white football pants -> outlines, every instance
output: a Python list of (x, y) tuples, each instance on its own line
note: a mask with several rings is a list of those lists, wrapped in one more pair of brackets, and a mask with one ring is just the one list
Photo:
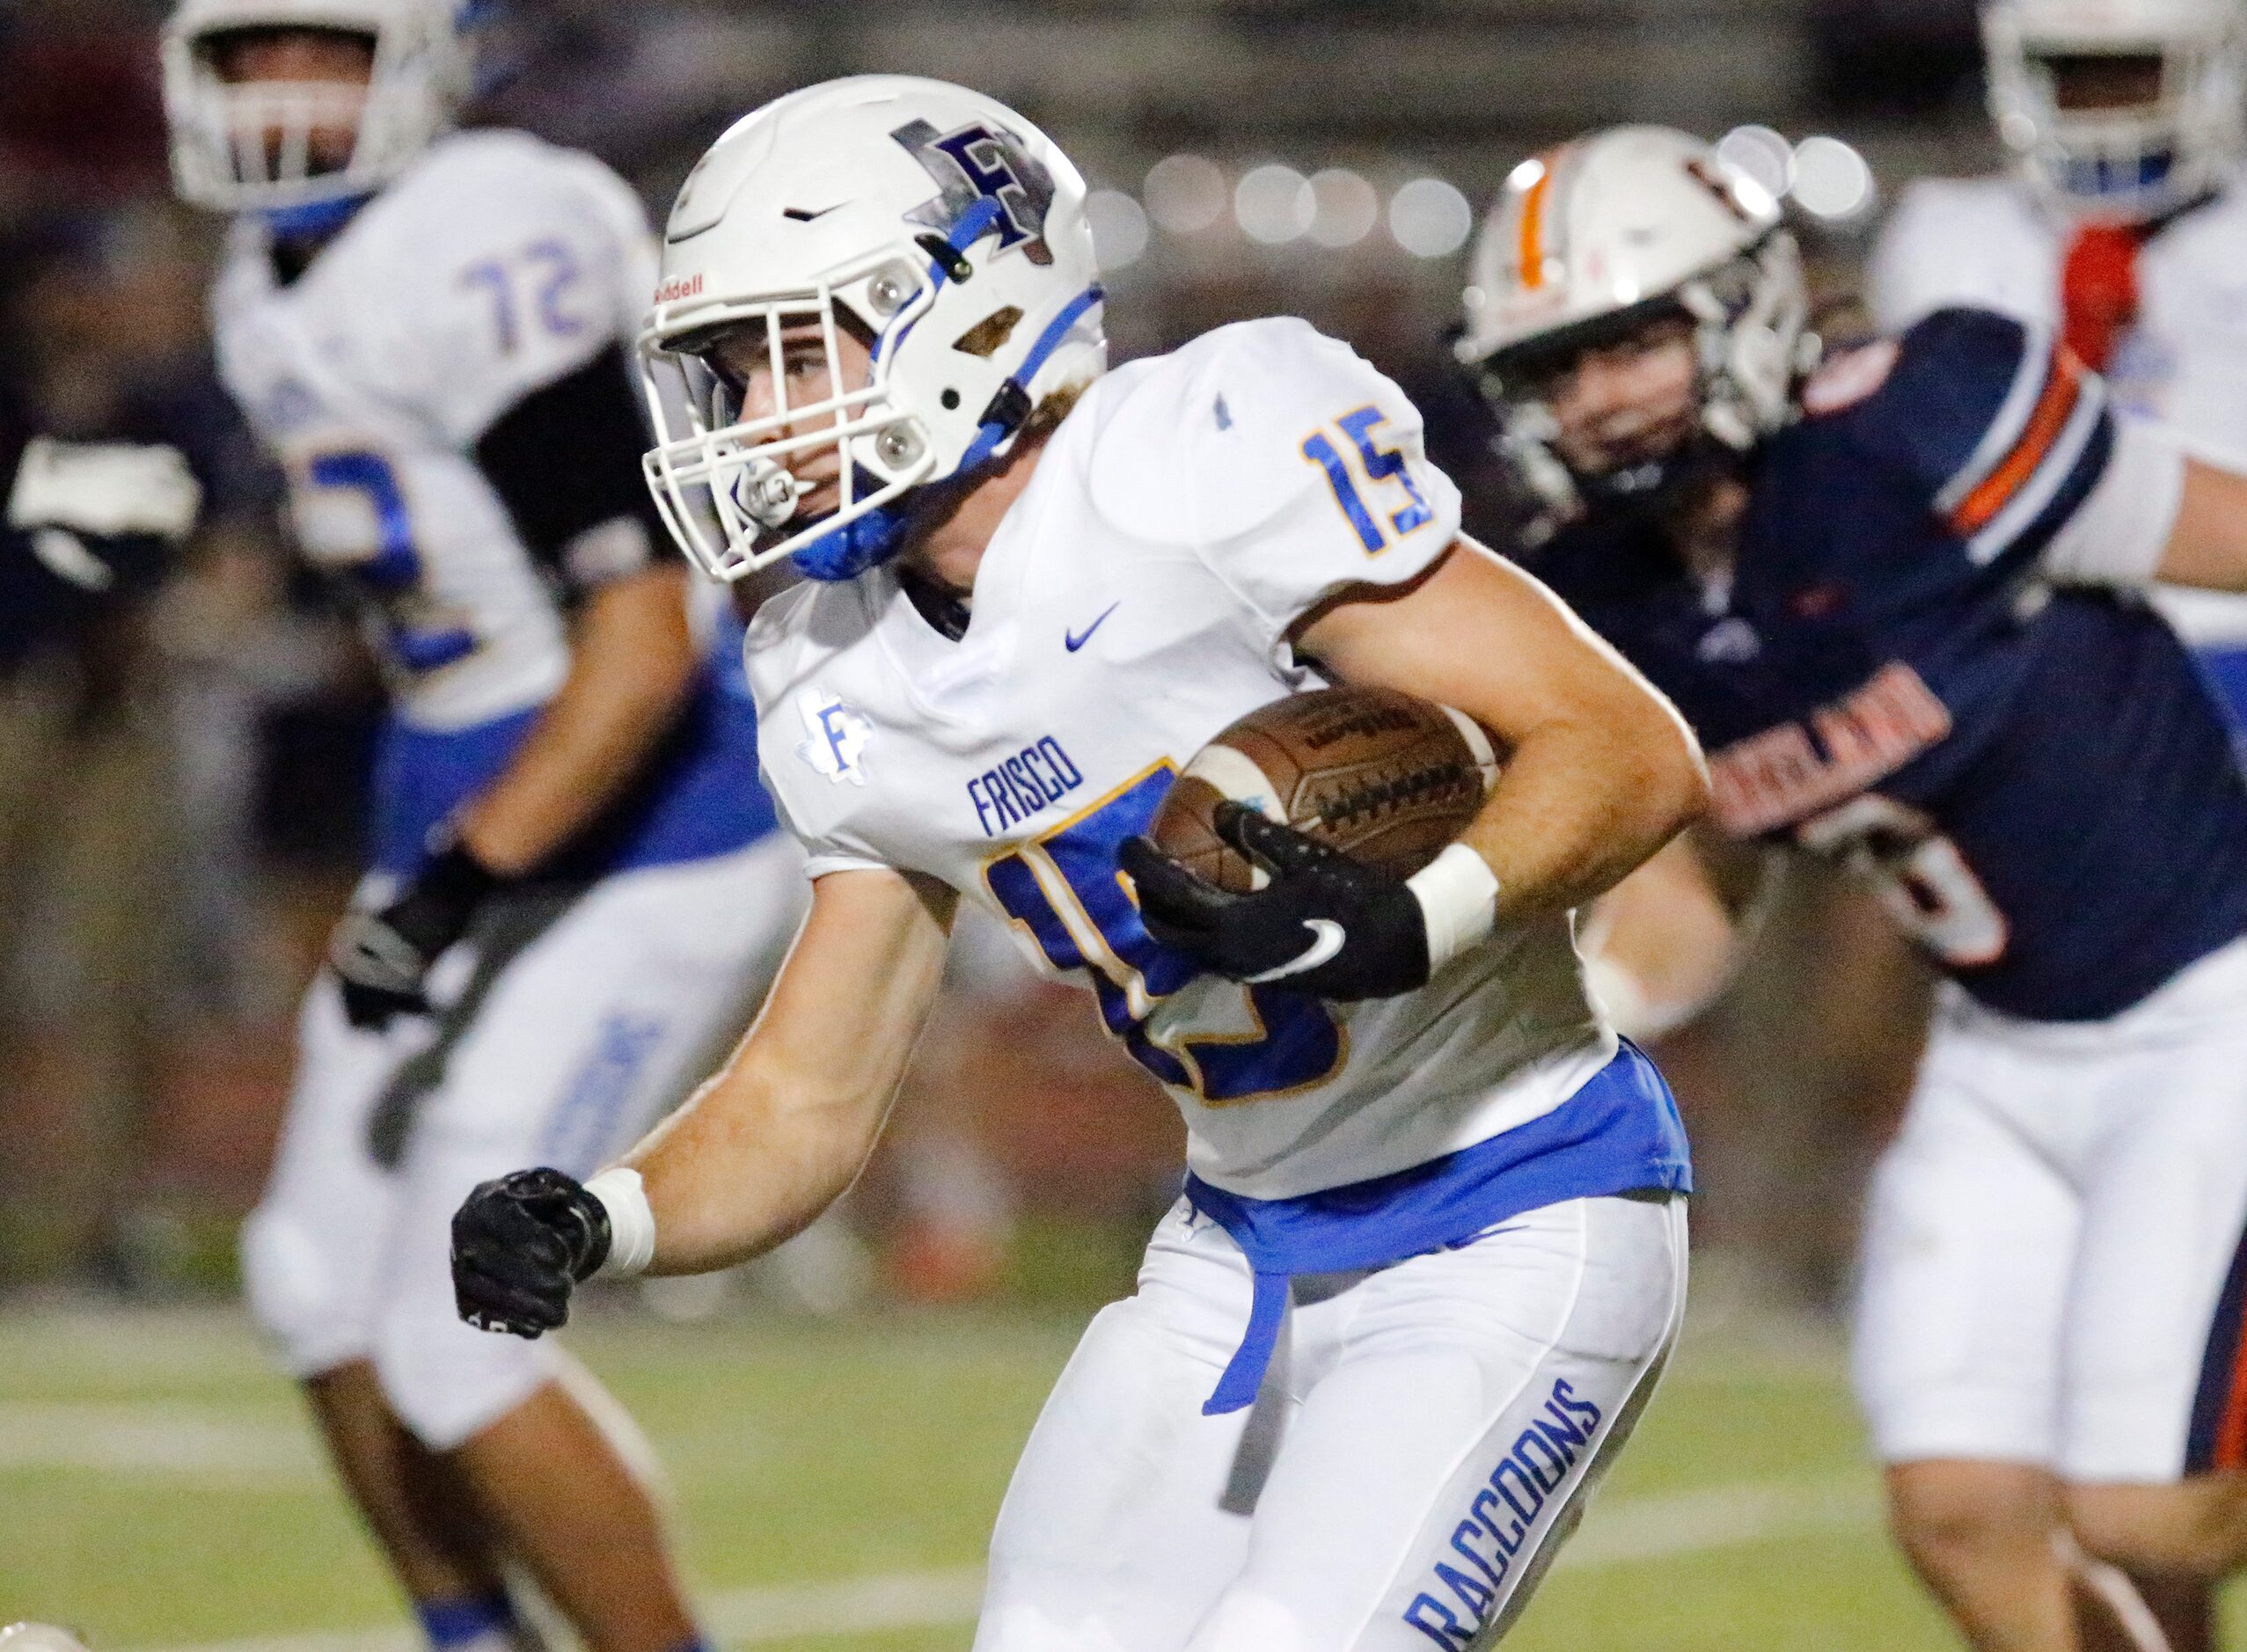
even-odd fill
[(324, 973), (308, 995), (300, 1023), (300, 1066), (274, 1169), (262, 1202), (243, 1231), (243, 1263), (250, 1305), (291, 1375), (302, 1378), (370, 1358), (396, 1414), (432, 1450), (451, 1450), (520, 1404), (555, 1373), (549, 1344), (475, 1331), (458, 1320), (450, 1272), (450, 1220), (478, 1181), (542, 1164), (583, 1176), (628, 1144), (723, 1052), (721, 1042), (746, 1019), (753, 988), (779, 964), (807, 899), (800, 851), (784, 833), (726, 856), (621, 873), (597, 884), (540, 926), (496, 972), (479, 966), (473, 938), (446, 954), (432, 976), (432, 999), (453, 1014), (399, 1020), (379, 1034), (349, 1026), (333, 979)]
[(1577, 1200), (1529, 1212), (1468, 1245), (1368, 1272), (1298, 1278), (1278, 1349), (1255, 1408), (1225, 1417), (1201, 1413), (1248, 1319), (1252, 1275), (1233, 1239), (1181, 1201), (1153, 1236), (1134, 1297), (1105, 1309), (1092, 1324), (1037, 1422), (999, 1517), (977, 1652), (1456, 1652), (1491, 1646), (1522, 1608), (1651, 1393), (1683, 1316), (1687, 1261), (1684, 1201), (1665, 1196)]
[(2104, 1023), (2040, 1024), (1995, 1014), (1950, 988), (1943, 996), (1901, 1134), (1884, 1157), (1871, 1189), (1854, 1357), (1855, 1385), (1882, 1460), (1978, 1459), (2031, 1464), (2082, 1483), (2166, 1483), (2190, 1473), (2247, 1467), (2247, 1371), (2239, 1303), (2226, 1289), (2247, 1262), (2247, 942), (2236, 942), (2192, 965), (2147, 1000)]

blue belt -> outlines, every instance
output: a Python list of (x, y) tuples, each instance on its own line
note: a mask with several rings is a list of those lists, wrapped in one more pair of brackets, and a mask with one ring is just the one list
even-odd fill
[(1370, 1269), (1468, 1242), (1526, 1211), (1572, 1200), (1644, 1191), (1691, 1193), (1692, 1173), (1686, 1135), (1672, 1094), (1653, 1063), (1626, 1041), (1614, 1058), (1554, 1112), (1471, 1147), (1387, 1176), (1284, 1200), (1261, 1201), (1226, 1192), (1189, 1173), (1184, 1192), (1197, 1211), (1226, 1229), (1255, 1270), (1251, 1315), (1244, 1338), (1203, 1410), (1210, 1416), (1238, 1411), (1253, 1404), (1276, 1346), (1294, 1276)]

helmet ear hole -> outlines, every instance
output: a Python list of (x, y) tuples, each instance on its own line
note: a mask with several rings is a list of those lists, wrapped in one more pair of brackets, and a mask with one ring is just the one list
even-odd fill
[(1006, 305), (991, 314), (960, 335), (952, 347), (962, 353), (987, 360), (1005, 345), (1022, 318), (1025, 311), (1019, 306)]
[(961, 404), (961, 396), (955, 389), (947, 388), (940, 395), (940, 404), (947, 411), (955, 411)]

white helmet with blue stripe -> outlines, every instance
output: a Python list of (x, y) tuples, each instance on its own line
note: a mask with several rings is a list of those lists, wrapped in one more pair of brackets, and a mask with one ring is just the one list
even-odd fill
[[(921, 489), (970, 474), (1006, 454), (1038, 406), (1087, 384), (1106, 367), (1101, 299), (1082, 176), (1043, 132), (996, 100), (947, 83), (910, 77), (866, 76), (824, 83), (775, 101), (736, 123), (704, 157), (684, 185), (667, 226), (660, 288), (641, 342), (659, 442), (646, 460), (649, 483), (676, 537), (697, 565), (727, 581), (789, 557), (811, 578), (848, 579), (901, 549)], [(772, 352), (773, 405), (750, 413), (699, 358), (740, 329), (751, 329)], [(787, 330), (823, 340), (827, 370), (819, 398), (792, 406), (779, 355)], [(806, 467), (840, 450), (836, 506), (808, 517)], [(868, 347), (869, 369), (848, 372), (837, 340), (846, 328)], [(692, 391), (684, 401), (666, 392), (668, 369), (683, 362)]]
[(1987, 0), (1980, 15), (1988, 62), (1990, 104), (2000, 137), (2014, 153), (2031, 184), (2047, 202), (2070, 216), (2139, 221), (2155, 219), (2225, 184), (2247, 151), (2247, 4), (2241, 0)]
[[(260, 211), (314, 228), (322, 216), (362, 201), (395, 178), (453, 124), (473, 87), (476, 65), (466, 0), (182, 0), (167, 22), (161, 48), (175, 187), (184, 201), (228, 213)], [(230, 81), (216, 48), (231, 35), (301, 30), (364, 37), (370, 49), (370, 72), (365, 86), (324, 81)], [(327, 128), (354, 133), (347, 157), (329, 164), (319, 153), (315, 135)]]

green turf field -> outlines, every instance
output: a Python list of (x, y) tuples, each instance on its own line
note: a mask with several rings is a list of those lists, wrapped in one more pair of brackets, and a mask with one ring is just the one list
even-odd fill
[[(969, 1645), (979, 1553), (1014, 1456), (1076, 1329), (1065, 1317), (888, 1318), (838, 1327), (761, 1318), (679, 1328), (618, 1312), (583, 1327), (574, 1344), (647, 1425), (673, 1477), (693, 1570), (725, 1640), (800, 1652), (934, 1652)], [(102, 1652), (303, 1636), (301, 1652), (369, 1652), (401, 1644), (394, 1598), (300, 1426), (291, 1391), (266, 1371), (237, 1316), (209, 1310), (94, 1316), (59, 1312), (0, 1313), (0, 1618), (34, 1616), (75, 1626)], [(1907, 1652), (1952, 1644), (1885, 1547), (1834, 1349), (1818, 1337), (1731, 1336), (1718, 1330), (1694, 1337), (1570, 1553), (1509, 1644), (1510, 1651)]]

